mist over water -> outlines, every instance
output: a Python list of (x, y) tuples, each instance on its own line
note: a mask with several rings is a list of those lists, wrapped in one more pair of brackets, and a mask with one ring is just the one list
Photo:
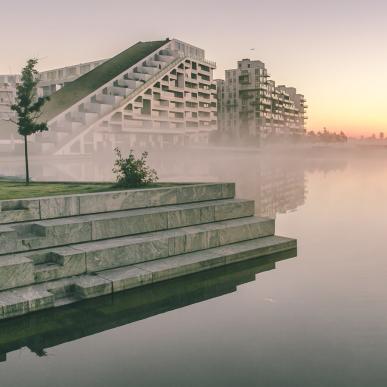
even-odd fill
[[(262, 262), (263, 268), (235, 268), (223, 283), (215, 283), (214, 278), (184, 279), (170, 294), (179, 294), (179, 301), (166, 298), (163, 304), (154, 304), (155, 297), (169, 293), (165, 288), (157, 287), (142, 296), (130, 293), (92, 307), (100, 321), (79, 306), (70, 307), (67, 312), (55, 311), (35, 317), (29, 315), (20, 323), (0, 325), (0, 330), (7, 333), (0, 341), (0, 353), (7, 352), (0, 365), (1, 387), (26, 386), (34, 387), (79, 385), (86, 386), (267, 386), (338, 386), (342, 387), (385, 386), (387, 382), (385, 363), (387, 351), (387, 293), (386, 286), (387, 270), (385, 242), (387, 226), (387, 159), (385, 150), (333, 149), (294, 150), (278, 149), (270, 151), (205, 150), (150, 152), (150, 164), (157, 169), (162, 181), (236, 181), (238, 197), (255, 199), (257, 215), (276, 216), (276, 234), (298, 238), (298, 257), (275, 263)], [(32, 178), (50, 180), (112, 180), (113, 157), (100, 155), (92, 159), (32, 159)], [(41, 327), (42, 331), (28, 341), (7, 349), (4, 342), (33, 327)], [(0, 173), (6, 175), (23, 174), (23, 160), (1, 159)], [(74, 336), (62, 334), (60, 321), (75, 313), (78, 307), (79, 313)], [(148, 313), (138, 316), (126, 300), (135, 298), (149, 304)], [(190, 291), (206, 284), (212, 286), (200, 296), (193, 296)], [(45, 322), (49, 324), (57, 316), (56, 328), (49, 334), (44, 332)], [(96, 329), (84, 329), (87, 321)], [(37, 355), (43, 347), (47, 356)]]

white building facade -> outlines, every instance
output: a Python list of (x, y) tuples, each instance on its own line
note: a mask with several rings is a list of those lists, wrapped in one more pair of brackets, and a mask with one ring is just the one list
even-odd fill
[[(210, 133), (217, 129), (217, 98), (216, 83), (213, 78), (213, 71), (216, 67), (216, 63), (205, 59), (205, 50), (176, 39), (168, 40), (157, 42), (140, 42), (107, 61), (94, 62), (44, 72), (40, 74), (39, 95), (51, 95), (50, 101), (44, 106), (42, 120), (48, 122), (49, 131), (34, 136), (34, 149), (40, 153), (69, 154), (88, 154), (105, 150), (110, 152), (113, 147), (118, 146), (152, 148), (208, 143)], [(121, 66), (119, 73), (113, 73), (117, 67)]]
[[(103, 84), (91, 93), (48, 120), (50, 131), (41, 135), (39, 141), (44, 142), (44, 146), (53, 150), (55, 154), (88, 154), (105, 150), (109, 151), (116, 146), (135, 148), (153, 148), (176, 147), (188, 145), (208, 143), (210, 132), (217, 130), (217, 99), (216, 82), (212, 79), (216, 63), (206, 59), (204, 50), (179, 40), (165, 40), (158, 48)], [(151, 42), (140, 42), (127, 50), (142, 48)], [(118, 60), (121, 53), (110, 61)], [(111, 64), (107, 61), (106, 66)]]
[(244, 59), (239, 61), (237, 69), (225, 70), (225, 80), (217, 80), (218, 98), (218, 119), (219, 135), (227, 141), (258, 145), (271, 139), (302, 136), (305, 132), (306, 108), (304, 96), (297, 93), (295, 88), (283, 86), (276, 86), (274, 81), (268, 79), (269, 75), (263, 61)]
[[(71, 82), (105, 62), (105, 60), (99, 60), (97, 61), (89, 62), (41, 72), (39, 74), (39, 80), (37, 92), (38, 96), (49, 96), (59, 90), (68, 83)], [(21, 80), (21, 76), (17, 73), (12, 75), (0, 75), (0, 119), (7, 120), (10, 118), (16, 118), (10, 107), (15, 101), (16, 95), (16, 89)]]

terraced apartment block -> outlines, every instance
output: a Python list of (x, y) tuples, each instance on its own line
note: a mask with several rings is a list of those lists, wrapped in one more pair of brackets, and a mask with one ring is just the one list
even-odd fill
[(225, 80), (217, 80), (218, 98), (218, 118), (219, 136), (226, 140), (258, 145), (268, 140), (274, 140), (279, 137), (293, 137), (302, 136), (305, 132), (306, 107), (304, 95), (298, 93), (294, 87), (276, 86), (274, 81), (268, 79), (269, 75), (263, 61), (244, 59), (239, 61), (237, 69), (225, 70)]
[(57, 69), (41, 73), (38, 94), (43, 95), (50, 95), (50, 101), (45, 104), (41, 119), (48, 122), (50, 131), (35, 136), (32, 140), (31, 149), (37, 153), (54, 154), (89, 154), (106, 150), (110, 152), (114, 146), (158, 148), (196, 143), (207, 143), (210, 133), (217, 128), (217, 109), (216, 82), (212, 79), (216, 63), (206, 59), (204, 50), (176, 39), (159, 41), (139, 42), (110, 59)]
[[(101, 64), (105, 62), (105, 59), (96, 61), (78, 64), (50, 70), (39, 72), (39, 81), (37, 89), (37, 94), (40, 96), (49, 96), (59, 90), (67, 84), (75, 80), (84, 74), (90, 71)], [(0, 75), (0, 119), (5, 120), (9, 120), (9, 118), (15, 118), (15, 114), (9, 107), (15, 102), (16, 94), (16, 90), (21, 81), (21, 76), (18, 74), (12, 74), (10, 75)]]
[(216, 82), (212, 79), (216, 63), (206, 59), (204, 50), (176, 39), (160, 41), (139, 42), (110, 59), (42, 73), (38, 91), (40, 95), (50, 95), (50, 101), (45, 104), (41, 120), (47, 121), (50, 131), (34, 136), (32, 148), (36, 153), (69, 154), (89, 154), (105, 150), (110, 151), (114, 146), (160, 148), (197, 143), (207, 143), (210, 133), (217, 128)]

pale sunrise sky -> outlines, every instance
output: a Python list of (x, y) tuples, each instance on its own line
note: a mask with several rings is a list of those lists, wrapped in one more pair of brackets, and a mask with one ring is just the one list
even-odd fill
[(0, 62), (0, 74), (18, 73), (28, 57), (40, 57), (39, 69), (44, 70), (113, 56), (138, 41), (155, 40), (175, 37), (205, 49), (207, 58), (217, 62), (216, 78), (224, 78), (224, 70), (235, 67), (236, 61), (242, 58), (259, 59), (266, 63), (269, 72), (277, 84), (285, 84), (296, 87), (308, 100), (308, 129), (320, 130), (324, 125), (330, 130), (343, 130), (347, 133), (355, 135), (387, 132), (387, 0), (331, 0), (221, 1), (198, 0), (191, 2), (172, 0), (155, 1), (101, 0), (54, 0), (14, 1), (0, 0), (0, 33), (1, 39)]

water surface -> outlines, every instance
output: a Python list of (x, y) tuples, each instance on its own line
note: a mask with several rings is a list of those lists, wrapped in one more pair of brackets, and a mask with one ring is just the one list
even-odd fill
[[(159, 386), (352, 386), (387, 386), (387, 328), (387, 251), (386, 247), (387, 215), (387, 157), (371, 155), (339, 155), (264, 157), (249, 153), (223, 154), (216, 153), (203, 157), (202, 153), (189, 157), (165, 157), (158, 164), (164, 178), (172, 180), (232, 180), (237, 182), (239, 196), (256, 200), (257, 214), (277, 217), (277, 234), (298, 238), (298, 254), (296, 258), (284, 255), (253, 261), (118, 295), (0, 323), (0, 387), (17, 386)], [(98, 180), (110, 178), (110, 163), (104, 163), (91, 171), (92, 162), (83, 160), (76, 163), (51, 163), (45, 170), (38, 161), (32, 162), (33, 174), (47, 177), (74, 178), (75, 170), (84, 170)]]

